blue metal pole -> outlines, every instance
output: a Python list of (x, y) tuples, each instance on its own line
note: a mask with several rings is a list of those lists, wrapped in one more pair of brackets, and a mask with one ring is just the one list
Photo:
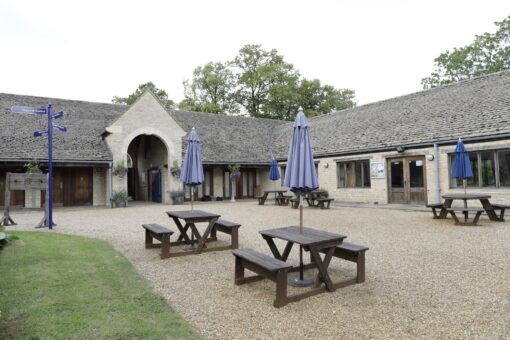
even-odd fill
[(52, 159), (52, 133), (53, 129), (52, 122), (52, 105), (48, 103), (48, 108), (47, 112), (48, 118), (48, 178), (48, 189), (49, 193), (48, 212), (48, 221), (47, 221), (49, 229), (51, 230), (53, 225), (52, 211), (53, 199), (53, 192)]

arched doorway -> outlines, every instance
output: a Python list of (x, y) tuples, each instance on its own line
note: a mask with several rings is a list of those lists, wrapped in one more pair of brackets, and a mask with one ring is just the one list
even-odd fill
[(144, 201), (151, 201), (161, 203), (164, 201), (165, 188), (168, 182), (168, 151), (165, 145), (161, 139), (153, 135), (139, 135), (132, 140), (128, 147), (128, 155), (127, 164), (128, 168), (127, 181), (128, 194), (133, 200)]

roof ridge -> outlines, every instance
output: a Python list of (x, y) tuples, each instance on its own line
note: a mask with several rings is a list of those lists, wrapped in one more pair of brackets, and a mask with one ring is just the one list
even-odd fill
[(44, 100), (54, 100), (70, 102), (74, 102), (92, 104), (105, 105), (117, 107), (129, 107), (129, 105), (110, 103), (100, 102), (94, 101), (90, 101), (75, 99), (58, 98), (52, 97), (39, 96), (29, 95), (10, 93), (8, 93), (0, 92), (0, 95), (4, 95), (21, 97), (25, 97)]
[(400, 101), (405, 98), (410, 97), (410, 98), (427, 93), (442, 91), (447, 88), (461, 86), (467, 83), (473, 83), (481, 80), (485, 78), (495, 77), (500, 76), (505, 73), (510, 73), (510, 69), (483, 75), (473, 78), (460, 80), (458, 81), (428, 89), (424, 89), (422, 90), (401, 95), (394, 97), (381, 100), (365, 104), (351, 108), (347, 108), (342, 110), (335, 111), (325, 114), (312, 117), (310, 118), (313, 119), (330, 115), (334, 115), (339, 113), (343, 113), (356, 110), (362, 108), (366, 108), (370, 106), (377, 105), (388, 102), (396, 101)]

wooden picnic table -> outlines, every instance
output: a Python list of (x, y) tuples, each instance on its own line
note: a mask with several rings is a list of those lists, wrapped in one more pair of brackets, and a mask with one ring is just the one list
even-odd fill
[[(307, 227), (303, 227), (303, 233), (300, 233), (299, 225), (281, 228), (264, 230), (259, 232), (266, 241), (274, 257), (279, 260), (286, 261), (294, 244), (302, 245), (305, 251), (310, 251), (312, 263), (305, 265), (305, 269), (317, 267), (318, 271), (313, 288), (303, 293), (292, 295), (288, 297), (288, 302), (295, 302), (307, 297), (313, 296), (326, 291), (333, 292), (342, 285), (340, 285), (332, 282), (327, 270), (337, 245), (341, 243), (347, 236), (319, 230)], [(280, 253), (274, 241), (275, 238), (287, 241), (283, 253)], [(299, 271), (299, 266), (292, 267), (291, 272)], [(319, 254), (321, 252), (327, 253), (323, 260)], [(321, 287), (322, 283), (325, 285)]]
[(288, 191), (286, 190), (264, 190), (264, 195), (267, 197), (269, 193), (274, 193), (275, 199), (275, 204), (277, 204), (277, 197), (281, 197)]
[[(203, 253), (207, 251), (220, 250), (218, 247), (212, 248), (205, 247), (207, 242), (215, 224), (221, 215), (220, 215), (199, 210), (187, 210), (185, 211), (166, 211), (167, 215), (172, 219), (179, 230), (180, 234), (176, 242), (171, 242), (170, 245), (188, 244), (192, 243), (190, 238), (187, 234), (188, 229), (191, 229), (191, 231), (195, 237), (198, 244), (196, 249), (171, 254), (170, 256), (180, 256)], [(208, 222), (207, 226), (205, 230), (201, 235), (195, 223)], [(182, 219), (184, 222), (184, 226), (181, 222)]]
[(313, 191), (306, 193), (304, 197), (310, 207), (318, 207), (319, 205), (319, 203), (315, 201), (322, 196), (325, 195), (326, 192), (321, 190), (316, 190), (314, 191)]
[[(485, 194), (468, 194), (461, 193), (457, 194), (446, 194), (441, 196), (445, 200), (442, 207), (438, 217), (440, 219), (445, 219), (448, 213), (448, 209), (451, 208), (452, 204), (454, 200), (462, 200), (464, 203), (464, 208), (467, 208), (467, 200), (479, 200), (483, 208), (491, 221), (500, 221), (500, 219), (495, 212), (489, 200), (492, 196)], [(468, 209), (464, 212), (466, 221), (467, 219)]]

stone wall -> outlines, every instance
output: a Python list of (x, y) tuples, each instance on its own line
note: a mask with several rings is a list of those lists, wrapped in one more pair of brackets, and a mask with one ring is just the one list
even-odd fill
[[(182, 161), (182, 138), (186, 133), (172, 118), (155, 97), (148, 91), (134, 103), (127, 112), (122, 115), (119, 119), (106, 129), (109, 134), (105, 139), (112, 153), (114, 167), (117, 162), (126, 162), (128, 146), (137, 136), (144, 135), (152, 135), (157, 137), (161, 140), (167, 151), (166, 161), (164, 162), (167, 166), (162, 169), (163, 190), (163, 203), (170, 203), (168, 191), (177, 190), (181, 187), (178, 180), (170, 175), (170, 168), (175, 160), (180, 165)], [(127, 190), (127, 175), (121, 178), (117, 176), (113, 176), (112, 186), (114, 191), (123, 190)]]
[[(448, 154), (453, 153), (456, 145), (438, 147), (439, 183), (439, 192), (437, 188), (437, 176), (435, 172), (434, 146), (424, 148), (404, 150), (401, 154), (395, 151), (323, 158), (318, 159), (318, 173), (320, 188), (325, 189), (329, 192), (329, 196), (340, 202), (372, 203), (389, 204), (387, 160), (393, 158), (419, 156), (425, 156), (424, 166), (426, 185), (426, 195), (427, 203), (432, 203), (441, 200), (440, 196), (449, 193), (458, 193), (463, 192), (462, 187), (456, 188), (450, 188), (450, 167)], [(385, 173), (384, 178), (371, 178), (371, 188), (338, 188), (337, 177), (337, 161), (354, 161), (356, 160), (368, 160), (372, 163), (377, 162), (384, 163)], [(481, 188), (471, 188), (467, 190), (472, 193), (482, 193), (492, 195), (491, 202), (510, 203), (510, 188), (497, 188), (493, 187)], [(491, 150), (505, 148), (510, 150), (510, 141), (474, 143), (466, 144), (467, 151)], [(261, 186), (263, 191), (280, 188), (280, 182), (275, 183), (268, 179), (269, 168), (257, 172), (257, 181)], [(285, 173), (281, 172), (282, 178)]]

